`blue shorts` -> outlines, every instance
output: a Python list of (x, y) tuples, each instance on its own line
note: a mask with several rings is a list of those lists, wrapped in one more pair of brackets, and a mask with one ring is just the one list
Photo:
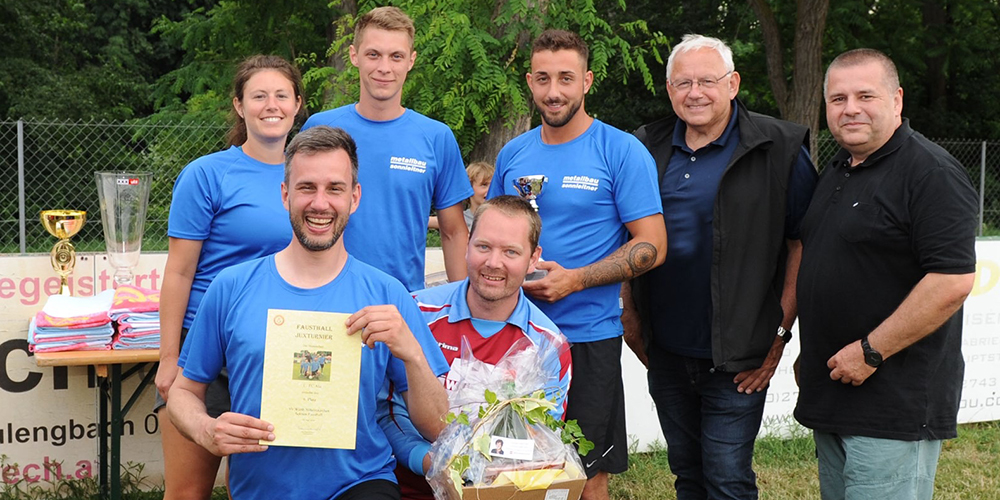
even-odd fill
[(858, 436), (840, 435), (814, 431), (819, 463), (819, 473), (821, 496), (823, 500), (857, 500), (868, 499), (891, 500), (930, 500), (933, 496), (936, 471), (942, 441), (905, 441)]

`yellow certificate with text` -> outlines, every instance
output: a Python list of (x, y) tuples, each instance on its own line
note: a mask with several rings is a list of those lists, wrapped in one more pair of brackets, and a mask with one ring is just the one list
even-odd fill
[(362, 342), (361, 335), (347, 335), (345, 322), (349, 315), (341, 313), (268, 309), (260, 418), (274, 425), (275, 441), (260, 443), (276, 446), (323, 448), (354, 449), (356, 440)]

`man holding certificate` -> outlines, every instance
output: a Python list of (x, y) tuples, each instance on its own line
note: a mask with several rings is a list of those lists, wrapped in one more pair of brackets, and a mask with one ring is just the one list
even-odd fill
[[(398, 281), (350, 256), (343, 246), (342, 231), (361, 198), (355, 142), (343, 130), (317, 127), (298, 134), (286, 150), (285, 178), (280, 192), (295, 234), (289, 246), (276, 254), (226, 269), (213, 281), (204, 298), (178, 363), (183, 369), (170, 394), (169, 415), (184, 435), (218, 456), (230, 455), (229, 487), (233, 498), (271, 498), (276, 490), (291, 498), (398, 499), (400, 494), (394, 480), (390, 446), (375, 420), (376, 395), (387, 379), (400, 388), (417, 430), (432, 440), (444, 425), (440, 419), (447, 410), (447, 397), (435, 374), (447, 371), (446, 364), (414, 301)], [(229, 372), (233, 411), (212, 419), (205, 411), (203, 400), (206, 386), (225, 365)], [(330, 353), (328, 376), (302, 380), (300, 369), (304, 351)]]

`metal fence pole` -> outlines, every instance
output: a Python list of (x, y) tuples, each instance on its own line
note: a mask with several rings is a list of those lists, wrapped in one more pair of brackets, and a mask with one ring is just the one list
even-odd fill
[(18, 200), (19, 208), (19, 246), (21, 255), (26, 253), (26, 225), (25, 202), (25, 182), (24, 159), (24, 147), (23, 120), (19, 119), (17, 122), (18, 163), (18, 186), (19, 196)]
[(981, 149), (980, 189), (979, 222), (979, 235), (981, 238), (984, 234), (984, 223), (985, 201), (985, 188), (986, 166), (986, 158), (987, 142), (982, 140)]

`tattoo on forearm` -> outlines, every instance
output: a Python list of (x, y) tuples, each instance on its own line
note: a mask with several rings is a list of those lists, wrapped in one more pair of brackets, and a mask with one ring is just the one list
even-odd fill
[(647, 242), (639, 242), (631, 246), (625, 245), (616, 250), (606, 258), (587, 267), (582, 278), (584, 287), (589, 288), (627, 280), (645, 272), (652, 268), (656, 260), (657, 251), (655, 245)]
[(639, 242), (631, 248), (627, 262), (634, 276), (641, 274), (651, 269), (656, 260), (657, 252), (656, 248), (653, 244), (646, 242)]

